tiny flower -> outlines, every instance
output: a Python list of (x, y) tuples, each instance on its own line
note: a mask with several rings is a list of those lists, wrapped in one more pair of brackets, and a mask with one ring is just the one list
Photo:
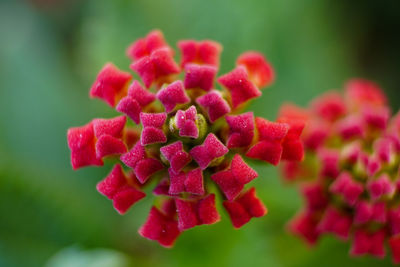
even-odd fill
[(302, 161), (304, 157), (304, 150), (302, 141), (300, 139), (300, 135), (301, 135), (305, 125), (305, 122), (302, 120), (297, 120), (290, 118), (279, 118), (278, 122), (289, 124), (289, 128), (287, 134), (284, 138), (282, 142), (282, 159), (285, 160), (298, 161)]
[(230, 168), (228, 170), (224, 170), (216, 173), (211, 176), (211, 179), (216, 182), (225, 195), (228, 200), (232, 200), (236, 198), (240, 193), (244, 187), (244, 185), (248, 183), (254, 179), (258, 176), (257, 172), (255, 171), (246, 164), (240, 156), (240, 155), (236, 154), (232, 160)]
[(381, 106), (385, 105), (387, 101), (386, 97), (377, 84), (367, 80), (361, 79), (352, 79), (346, 84), (345, 89), (345, 96), (350, 106), (358, 108), (365, 105), (372, 106)]
[(155, 207), (152, 207), (146, 222), (139, 230), (139, 234), (144, 237), (159, 242), (161, 246), (167, 247), (171, 247), (174, 245), (175, 241), (181, 232), (178, 228), (178, 222), (170, 215), (164, 213)]
[(140, 113), (140, 119), (143, 125), (143, 129), (141, 135), (141, 144), (144, 146), (151, 144), (158, 143), (164, 143), (167, 141), (167, 137), (166, 137), (164, 132), (163, 131), (163, 127), (165, 123), (167, 116), (165, 113), (142, 113), (144, 112)]
[(202, 96), (197, 98), (196, 101), (207, 113), (208, 117), (211, 122), (215, 122), (218, 119), (229, 113), (231, 110), (227, 102), (222, 98), (221, 93), (215, 90), (213, 90)]
[(192, 160), (189, 154), (183, 150), (183, 144), (180, 140), (176, 142), (168, 145), (161, 148), (160, 147), (160, 151), (165, 158), (169, 161), (171, 168), (172, 171), (176, 173), (180, 172), (188, 163)]
[(153, 51), (150, 55), (141, 57), (140, 59), (132, 63), (130, 67), (140, 76), (145, 86), (148, 88), (155, 82), (160, 84), (170, 75), (179, 73), (180, 71), (179, 67), (174, 60), (170, 50), (171, 49), (163, 47)]
[(161, 101), (164, 106), (167, 113), (169, 113), (174, 110), (177, 105), (180, 105), (185, 104), (190, 102), (190, 100), (185, 91), (182, 82), (178, 80), (163, 88), (156, 94), (157, 98)]
[(122, 140), (121, 140), (126, 121), (126, 116), (121, 116), (113, 119), (94, 119), (93, 122), (94, 134), (97, 139), (96, 144), (96, 155), (99, 159), (109, 155), (117, 154), (121, 154), (126, 152), (126, 146)]
[(199, 123), (199, 116), (197, 115), (197, 111), (195, 106), (191, 106), (191, 107), (186, 110), (187, 111), (179, 110), (178, 110), (175, 117), (175, 121), (171, 121), (175, 123), (176, 124), (171, 126), (176, 128), (179, 129), (179, 135), (183, 137), (188, 137), (196, 139), (199, 137), (199, 128), (197, 124)]
[[(220, 77), (219, 81), (227, 90), (222, 90), (214, 81), (217, 74), (222, 46), (216, 42), (187, 40), (177, 43), (181, 53), (181, 66), (177, 65), (174, 58), (174, 50), (168, 46), (161, 31), (155, 30), (132, 44), (127, 50), (127, 54), (132, 60), (131, 68), (141, 78), (141, 82), (135, 80), (129, 84), (132, 75), (121, 71), (108, 63), (98, 76), (91, 90), (91, 96), (101, 98), (123, 115), (110, 119), (96, 119), (84, 126), (69, 129), (67, 135), (68, 145), (71, 151), (71, 164), (74, 169), (91, 165), (103, 165), (103, 161), (118, 160), (131, 170), (126, 175), (120, 164), (116, 163), (108, 176), (97, 185), (98, 191), (113, 201), (114, 208), (121, 214), (126, 213), (136, 202), (145, 197), (145, 187), (154, 186), (151, 191), (156, 199), (144, 224), (139, 230), (140, 235), (165, 247), (172, 247), (180, 234), (184, 231), (199, 225), (209, 225), (219, 222), (220, 218), (216, 201), (221, 199), (235, 228), (239, 228), (255, 217), (265, 216), (267, 210), (252, 188), (248, 190), (248, 184), (259, 175), (243, 160), (245, 155), (277, 164), (283, 159), (287, 165), (303, 158), (303, 146), (299, 142), (304, 123), (282, 118), (287, 121), (273, 123), (254, 116), (252, 112), (239, 113), (244, 103), (262, 94), (258, 87), (269, 85), (273, 79), (273, 70), (263, 56), (256, 52), (243, 53), (238, 59), (236, 69)], [(318, 191), (308, 193), (311, 201), (318, 201)], [(213, 192), (218, 188), (218, 197)]]
[(391, 195), (395, 192), (395, 188), (387, 174), (383, 174), (380, 176), (375, 180), (369, 181), (367, 184), (367, 188), (371, 197), (371, 199), (375, 200), (380, 198), (383, 196), (387, 195)]
[(181, 51), (182, 55), (181, 66), (185, 67), (187, 63), (191, 63), (204, 64), (211, 65), (217, 67), (219, 66), (219, 58), (222, 51), (222, 47), (219, 43), (212, 41), (206, 40), (197, 42), (193, 40), (183, 40), (178, 42), (178, 46)]
[(354, 138), (358, 138), (363, 137), (364, 131), (364, 126), (362, 120), (358, 117), (354, 116), (350, 116), (341, 120), (338, 124), (338, 131), (340, 135), (344, 140), (348, 140)]
[(282, 156), (283, 150), (282, 143), (289, 130), (289, 126), (285, 123), (271, 122), (262, 118), (256, 117), (255, 121), (258, 134), (258, 142), (254, 146), (250, 148), (246, 155), (246, 156), (268, 162), (274, 165), (278, 164)]
[(99, 166), (103, 166), (103, 161), (97, 157), (96, 153), (95, 144), (95, 139), (93, 127), (93, 123), (91, 122), (86, 125), (81, 127), (69, 128), (67, 135), (68, 145), (71, 151), (71, 163), (73, 168), (76, 169), (83, 167), (92, 165)]
[(251, 52), (246, 52), (240, 55), (236, 61), (237, 65), (242, 65), (246, 67), (248, 73), (250, 78), (254, 83), (257, 87), (261, 88), (266, 86), (272, 83), (274, 79), (275, 74), (272, 68), (265, 58), (261, 53), (250, 51)]
[(386, 213), (386, 211), (385, 202), (369, 203), (366, 201), (360, 201), (356, 206), (354, 221), (355, 224), (364, 224), (373, 221), (380, 223), (386, 223), (387, 218)]
[(126, 72), (120, 70), (112, 64), (108, 62), (103, 68), (98, 75), (96, 79), (90, 90), (90, 97), (94, 98), (95, 97), (100, 98), (113, 108), (118, 101), (119, 97), (123, 94), (128, 83), (131, 79), (132, 75)]
[(385, 233), (383, 230), (379, 230), (374, 233), (368, 233), (367, 231), (360, 229), (355, 232), (353, 244), (350, 253), (351, 255), (358, 256), (366, 254), (370, 254), (376, 256), (374, 257), (383, 258), (385, 255), (384, 245)]
[(129, 57), (133, 60), (137, 60), (145, 56), (149, 56), (154, 51), (160, 48), (167, 47), (169, 47), (168, 46), (161, 31), (157, 30), (153, 30), (144, 38), (139, 39), (129, 46), (126, 52), (127, 52), (128, 57)]
[(351, 217), (341, 213), (336, 209), (332, 207), (328, 207), (325, 212), (321, 220), (318, 225), (318, 229), (320, 233), (332, 233), (336, 235), (339, 239), (347, 240), (349, 236), (351, 225), (352, 227), (352, 219)]
[(122, 155), (120, 159), (124, 163), (129, 167), (133, 168), (134, 172), (138, 179), (141, 183), (145, 183), (150, 177), (152, 175), (162, 169), (164, 168), (161, 162), (156, 159), (147, 157), (145, 149), (142, 145), (138, 142), (130, 151)]
[(189, 200), (185, 200), (177, 198), (175, 201), (177, 209), (178, 217), (178, 228), (182, 231), (186, 230), (193, 227), (197, 225), (208, 224), (213, 224), (219, 221), (220, 217), (218, 212), (215, 206), (215, 194), (211, 194), (200, 200), (193, 201)]
[(232, 71), (218, 78), (218, 82), (223, 86), (229, 91), (231, 95), (231, 99), (233, 107), (236, 108), (243, 103), (244, 103), (251, 99), (259, 97), (261, 93), (254, 83), (250, 81), (246, 69), (242, 66), (238, 66)]
[(351, 206), (355, 205), (360, 195), (363, 191), (363, 185), (360, 183), (354, 180), (348, 172), (342, 172), (331, 185), (329, 190), (333, 193), (340, 195), (347, 203), (347, 204)]
[(390, 117), (390, 110), (386, 107), (381, 107), (379, 108), (374, 108), (376, 109), (368, 108), (364, 108), (363, 111), (363, 119), (366, 124), (371, 127), (374, 128), (382, 130), (386, 128)]
[(135, 203), (145, 197), (145, 193), (144, 193), (134, 186), (134, 181), (129, 183), (128, 179), (123, 172), (122, 167), (118, 164), (116, 164), (111, 172), (104, 180), (97, 184), (97, 189), (100, 193), (104, 195), (113, 201), (114, 208), (121, 214), (123, 214)]
[(251, 218), (256, 217), (260, 217), (264, 216), (267, 212), (266, 208), (260, 200), (256, 196), (255, 188), (253, 187), (246, 192), (239, 196), (236, 200), (230, 201), (224, 201), (223, 205), (227, 211), (231, 219), (232, 223), (235, 228), (239, 228), (248, 222)]
[(308, 211), (309, 210), (318, 210), (322, 209), (326, 207), (329, 201), (324, 191), (322, 186), (318, 183), (311, 183), (304, 185), (302, 188), (302, 194), (306, 201)]
[(155, 100), (155, 95), (143, 88), (138, 81), (134, 81), (129, 88), (127, 96), (121, 99), (116, 108), (117, 111), (124, 113), (132, 120), (137, 124), (141, 123), (140, 122), (140, 113), (144, 108)]
[(314, 214), (310, 212), (301, 212), (293, 218), (289, 223), (288, 226), (288, 230), (292, 233), (299, 236), (305, 240), (308, 244), (312, 245), (316, 243), (320, 235), (320, 233), (318, 229), (317, 228), (318, 224), (318, 220)]
[(217, 70), (217, 68), (211, 65), (186, 64), (185, 66), (185, 70), (184, 87), (187, 89), (197, 88), (201, 89), (205, 91), (209, 91), (213, 88), (214, 80)]
[(190, 152), (190, 154), (192, 157), (198, 164), (202, 170), (206, 169), (209, 165), (213, 163), (213, 161), (218, 161), (222, 157), (229, 151), (217, 137), (211, 132), (204, 141), (202, 145), (195, 146)]
[(327, 120), (332, 121), (336, 120), (342, 116), (346, 113), (346, 107), (343, 99), (341, 95), (335, 92), (329, 92), (319, 97), (313, 101), (312, 106), (313, 111), (321, 117)]

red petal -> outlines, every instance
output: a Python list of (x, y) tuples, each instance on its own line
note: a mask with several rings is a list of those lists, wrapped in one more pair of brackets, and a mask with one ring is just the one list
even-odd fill
[(131, 187), (127, 187), (127, 188), (116, 193), (113, 198), (113, 203), (114, 207), (120, 214), (124, 214), (131, 206), (140, 200), (145, 197), (146, 194), (136, 189)]
[(272, 67), (266, 60), (262, 54), (254, 51), (250, 51), (244, 53), (239, 56), (236, 62), (237, 65), (244, 65), (246, 68), (250, 78), (259, 88), (264, 87), (272, 83), (274, 79), (274, 72)]

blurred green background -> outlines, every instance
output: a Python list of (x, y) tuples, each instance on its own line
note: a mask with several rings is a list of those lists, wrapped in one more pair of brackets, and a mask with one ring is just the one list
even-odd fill
[(71, 169), (66, 141), (67, 127), (82, 125), (94, 117), (112, 117), (117, 113), (99, 101), (88, 99), (88, 90), (96, 75), (105, 62), (112, 61), (120, 68), (128, 70), (129, 61), (125, 56), (125, 48), (134, 40), (155, 28), (161, 29), (171, 45), (184, 38), (214, 39), (222, 43), (224, 48), (220, 73), (228, 72), (233, 66), (236, 56), (249, 49), (262, 51), (276, 68), (277, 82), (249, 107), (258, 115), (274, 119), (280, 105), (287, 100), (304, 105), (316, 95), (329, 89), (340, 88), (346, 79), (359, 76), (374, 80), (380, 84), (389, 96), (392, 107), (396, 110), (400, 107), (399, 88), (400, 80), (399, 1), (297, 0), (207, 0), (199, 1), (177, 0), (32, 0), (0, 0), (0, 266), (265, 266), (391, 266), (390, 257), (382, 261), (367, 257), (354, 259), (348, 257), (349, 244), (340, 242), (330, 237), (324, 237), (316, 248), (310, 250), (303, 242), (285, 232), (285, 224), (301, 205), (301, 201), (294, 188), (287, 187), (280, 180), (276, 169), (269, 166), (252, 164), (261, 176), (252, 183), (258, 188), (259, 195), (269, 208), (269, 215), (253, 220), (239, 231), (233, 229), (226, 214), (220, 209), (224, 219), (216, 225), (195, 228), (184, 233), (172, 249), (165, 249), (138, 236), (137, 229), (144, 222), (153, 199), (149, 197), (135, 205), (125, 216), (119, 216), (113, 209), (110, 201), (96, 192), (95, 184), (107, 174), (111, 167), (83, 169), (75, 172)]

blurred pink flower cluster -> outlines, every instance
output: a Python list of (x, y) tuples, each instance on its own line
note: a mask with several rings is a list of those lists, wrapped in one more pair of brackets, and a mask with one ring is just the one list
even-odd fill
[[(228, 213), (235, 228), (240, 228), (252, 218), (264, 216), (268, 211), (257, 196), (254, 188), (243, 188), (259, 175), (244, 160), (244, 156), (265, 161), (275, 165), (282, 159), (298, 161), (303, 159), (303, 148), (299, 137), (305, 124), (301, 121), (283, 117), (276, 122), (256, 117), (250, 112), (239, 114), (248, 101), (261, 96), (260, 88), (267, 86), (275, 79), (273, 69), (259, 52), (246, 52), (239, 56), (234, 70), (216, 78), (222, 46), (218, 42), (186, 40), (177, 43), (182, 56), (180, 64), (175, 63), (174, 51), (166, 42), (161, 32), (156, 30), (151, 32), (145, 37), (134, 42), (127, 50), (127, 54), (132, 60), (131, 68), (141, 79), (143, 83), (132, 79), (132, 74), (120, 70), (111, 63), (106, 64), (99, 74), (90, 91), (90, 96), (101, 100), (124, 115), (109, 119), (96, 119), (81, 127), (70, 128), (67, 135), (68, 143), (71, 153), (71, 162), (74, 169), (90, 165), (101, 166), (104, 159), (113, 158), (123, 163), (130, 170), (126, 172), (120, 163), (116, 163), (109, 175), (97, 185), (98, 191), (110, 199), (118, 213), (123, 214), (135, 203), (146, 196), (143, 189), (146, 185), (156, 184), (152, 194), (157, 195), (157, 201), (139, 232), (143, 237), (158, 241), (162, 246), (170, 247), (182, 232), (197, 225), (217, 223), (220, 219), (215, 200), (223, 197), (223, 205)], [(215, 78), (224, 90), (217, 90), (214, 84)]]
[(286, 162), (283, 166), (284, 177), (290, 182), (297, 181), (304, 200), (304, 206), (289, 224), (289, 229), (294, 233), (304, 238), (308, 243), (313, 244), (324, 234), (332, 234), (342, 240), (351, 240), (352, 244), (350, 255), (357, 256), (367, 254), (381, 258), (385, 256), (385, 242), (387, 241), (395, 263), (400, 263), (400, 175), (399, 171), (400, 151), (400, 115), (392, 116), (385, 95), (376, 84), (362, 79), (353, 79), (346, 84), (344, 94), (334, 91), (326, 93), (314, 100), (306, 110), (290, 105), (284, 106), (281, 111), (282, 116), (302, 119), (307, 122), (302, 137), (306, 152), (306, 160), (302, 162)]

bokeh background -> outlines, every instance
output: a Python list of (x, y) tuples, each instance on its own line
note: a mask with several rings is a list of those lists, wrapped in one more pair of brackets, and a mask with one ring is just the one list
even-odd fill
[(354, 259), (348, 257), (349, 245), (325, 236), (318, 246), (312, 249), (285, 231), (285, 224), (302, 203), (294, 188), (282, 184), (277, 169), (269, 166), (252, 164), (261, 176), (252, 183), (258, 188), (259, 195), (269, 208), (269, 214), (261, 219), (255, 219), (238, 231), (233, 229), (225, 212), (221, 222), (215, 225), (195, 228), (182, 235), (173, 249), (164, 249), (156, 243), (140, 238), (136, 231), (144, 221), (153, 199), (149, 197), (135, 205), (125, 216), (119, 216), (113, 209), (110, 201), (96, 192), (95, 186), (109, 171), (111, 167), (83, 169), (75, 172), (70, 167), (66, 136), (66, 128), (84, 124), (94, 117), (111, 117), (117, 114), (100, 101), (88, 99), (88, 90), (96, 75), (105, 62), (112, 61), (120, 68), (128, 70), (129, 61), (125, 56), (125, 48), (134, 40), (156, 27), (163, 31), (169, 43), (173, 45), (181, 38), (214, 39), (224, 44), (220, 74), (233, 68), (236, 56), (248, 49), (263, 51), (277, 71), (277, 81), (250, 107), (257, 115), (274, 119), (281, 104), (288, 100), (304, 106), (316, 95), (326, 90), (340, 88), (346, 80), (352, 77), (364, 77), (378, 82), (384, 89), (394, 110), (400, 107), (399, 89), (400, 81), (399, 1), (297, 0), (111, 0), (0, 0), (0, 266), (253, 266), (391, 266), (390, 257), (382, 261), (367, 257)]

